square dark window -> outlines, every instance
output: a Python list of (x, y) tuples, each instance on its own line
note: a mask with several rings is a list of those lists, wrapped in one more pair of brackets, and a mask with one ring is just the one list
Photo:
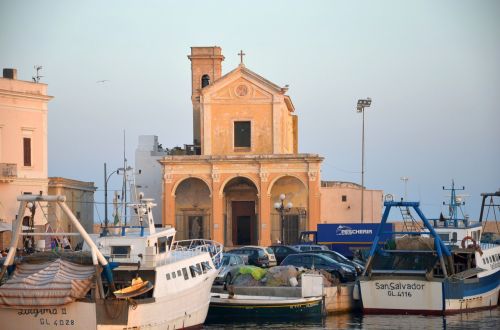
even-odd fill
[(234, 147), (239, 148), (250, 148), (251, 146), (251, 122), (249, 121), (237, 121), (239, 122), (234, 122)]
[(342, 195), (342, 202), (346, 202), (347, 200), (347, 196), (346, 195)]

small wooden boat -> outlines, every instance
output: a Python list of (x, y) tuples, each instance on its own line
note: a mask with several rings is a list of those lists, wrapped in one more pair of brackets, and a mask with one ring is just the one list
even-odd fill
[(321, 318), (324, 314), (324, 295), (323, 276), (315, 274), (301, 274), (301, 286), (291, 287), (240, 287), (228, 286), (228, 291), (216, 292), (212, 291), (208, 314), (207, 318), (211, 321), (216, 321), (224, 319), (238, 320), (248, 318), (254, 319), (261, 318), (269, 320), (273, 318), (280, 320), (287, 318), (293, 318), (308, 319)]
[(137, 278), (132, 279), (132, 285), (122, 289), (113, 292), (116, 297), (116, 298), (121, 299), (133, 298), (149, 291), (155, 287), (148, 281), (144, 281), (139, 277)]
[(290, 318), (321, 318), (323, 314), (323, 297), (321, 296), (303, 298), (301, 297), (285, 297), (263, 296), (236, 295), (232, 296), (228, 294), (218, 293), (212, 293), (208, 315), (208, 319), (217, 319), (230, 317), (239, 319), (244, 318)]

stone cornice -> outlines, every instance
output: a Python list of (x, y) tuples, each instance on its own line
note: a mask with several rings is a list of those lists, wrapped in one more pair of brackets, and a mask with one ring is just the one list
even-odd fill
[(72, 189), (88, 191), (93, 192), (97, 190), (97, 187), (95, 187), (94, 182), (87, 182), (59, 177), (50, 177), (49, 180), (48, 184), (49, 188), (59, 187)]
[(0, 89), (0, 96), (4, 96), (16, 98), (21, 98), (25, 99), (28, 98), (32, 99), (45, 101), (49, 101), (55, 97), (47, 95), (30, 93), (23, 92), (19, 92), (3, 90)]
[(288, 162), (296, 163), (297, 162), (318, 163), (322, 162), (324, 158), (316, 154), (272, 154), (268, 155), (205, 155), (197, 156), (199, 155), (173, 156), (166, 156), (158, 160), (161, 164), (171, 164), (173, 163), (178, 164), (183, 163), (188, 164), (204, 162), (208, 164), (227, 163), (265, 163)]

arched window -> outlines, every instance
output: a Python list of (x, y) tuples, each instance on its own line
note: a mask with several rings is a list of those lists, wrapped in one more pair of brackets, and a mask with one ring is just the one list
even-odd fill
[(201, 81), (201, 87), (203, 88), (209, 85), (210, 83), (210, 77), (206, 74), (202, 76)]

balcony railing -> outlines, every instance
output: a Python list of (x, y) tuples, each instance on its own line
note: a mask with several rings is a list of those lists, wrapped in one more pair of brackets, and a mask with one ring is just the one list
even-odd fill
[(0, 163), (0, 181), (6, 182), (10, 181), (14, 181), (12, 180), (17, 177), (17, 164), (13, 163)]

